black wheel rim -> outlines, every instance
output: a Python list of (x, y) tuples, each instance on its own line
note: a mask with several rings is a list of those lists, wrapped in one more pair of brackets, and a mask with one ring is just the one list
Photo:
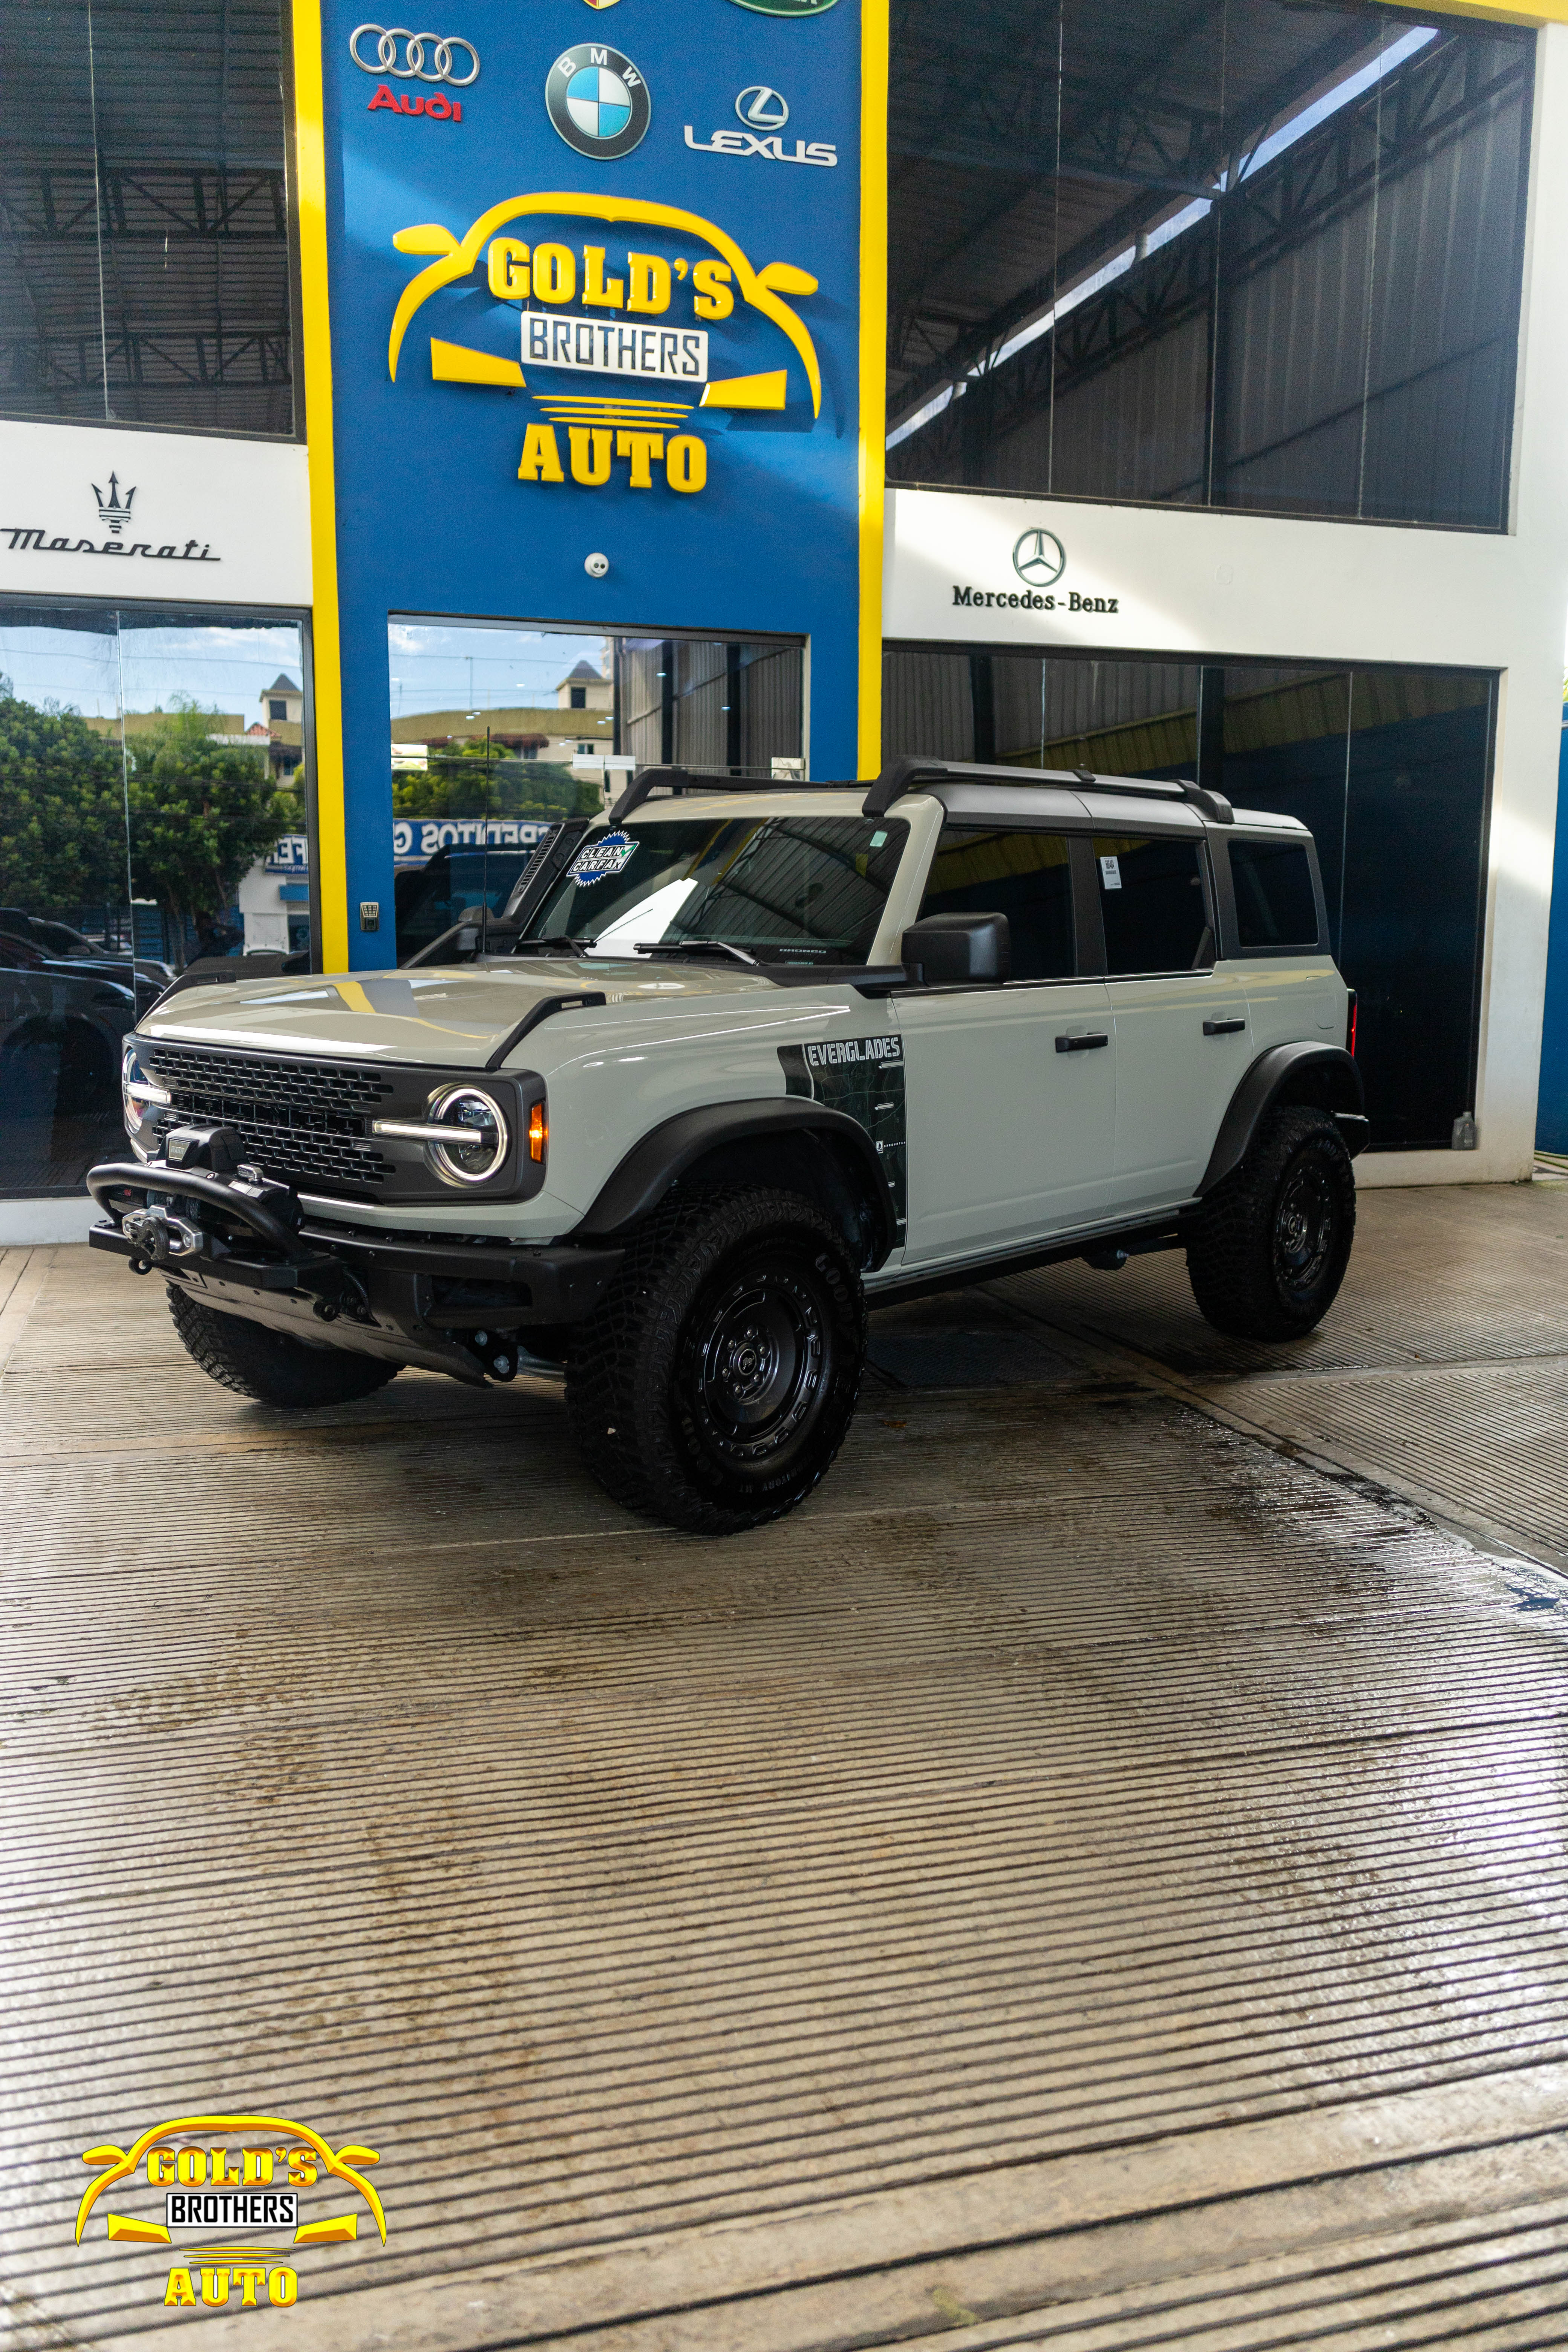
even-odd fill
[(1300, 1159), (1288, 1172), (1277, 1205), (1274, 1237), (1274, 1264), (1278, 1281), (1287, 1295), (1296, 1297), (1310, 1297), (1321, 1281), (1331, 1257), (1338, 1223), (1337, 1206), (1327, 1170), (1317, 1157)]
[(823, 1410), (831, 1375), (832, 1346), (826, 1303), (806, 1270), (774, 1262), (748, 1268), (731, 1278), (700, 1307), (689, 1328), (686, 1349), (687, 1392), (698, 1437), (709, 1457), (732, 1474), (753, 1476), (771, 1474), (802, 1444)]

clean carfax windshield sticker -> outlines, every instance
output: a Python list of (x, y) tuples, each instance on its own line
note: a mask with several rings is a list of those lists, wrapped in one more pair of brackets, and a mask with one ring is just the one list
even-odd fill
[[(182, 2116), (153, 2126), (125, 2146), (110, 2142), (89, 2147), (81, 2160), (98, 2174), (80, 2199), (73, 2234), (79, 2245), (98, 2207), (109, 2239), (121, 2252), (152, 2261), (145, 2286), (151, 2299), (173, 2309), (289, 2307), (299, 2298), (300, 2255), (355, 2242), (367, 2218), (384, 2245), (388, 2235), (384, 2210), (365, 2172), (379, 2161), (377, 2151), (353, 2143), (337, 2147), (308, 2126), (280, 2117), (216, 2113)], [(106, 2191), (113, 2202), (99, 2208)]]
[(581, 887), (589, 886), (619, 873), (629, 861), (635, 851), (636, 843), (625, 832), (610, 832), (583, 845), (575, 854), (567, 870), (569, 878)]
[(815, 1100), (854, 1118), (868, 1132), (889, 1188), (900, 1242), (906, 1231), (907, 1205), (905, 1075), (901, 1037), (883, 1034), (796, 1045), (778, 1048), (788, 1095)]

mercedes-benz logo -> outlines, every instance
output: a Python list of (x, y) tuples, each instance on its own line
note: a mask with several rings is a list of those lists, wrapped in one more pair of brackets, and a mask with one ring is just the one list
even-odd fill
[(1019, 577), (1034, 587), (1047, 587), (1058, 580), (1065, 568), (1066, 557), (1061, 542), (1048, 530), (1037, 528), (1024, 532), (1016, 542), (1012, 558), (1014, 568)]
[(771, 132), (781, 130), (789, 121), (789, 108), (782, 94), (768, 86), (748, 86), (735, 100), (734, 110), (740, 121), (751, 129)]

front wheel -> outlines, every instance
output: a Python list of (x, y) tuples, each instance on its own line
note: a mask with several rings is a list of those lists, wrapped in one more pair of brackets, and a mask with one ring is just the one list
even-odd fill
[(1349, 1259), (1355, 1225), (1355, 1184), (1351, 1158), (1334, 1120), (1321, 1109), (1301, 1106), (1280, 1108), (1267, 1118), (1242, 1164), (1205, 1202), (1186, 1246), (1189, 1276), (1197, 1305), (1207, 1320), (1223, 1331), (1258, 1341), (1300, 1338), (1316, 1327), (1337, 1296)]
[(804, 1499), (825, 1475), (844, 1440), (857, 1402), (865, 1354), (867, 1315), (858, 1274), (838, 1231), (804, 1196), (760, 1187), (672, 1198), (639, 1234), (612, 1290), (574, 1341), (565, 1396), (573, 1430), (588, 1467), (616, 1500), (677, 1526), (716, 1535), (734, 1532), (780, 1517)]
[(312, 1408), (353, 1402), (375, 1392), (395, 1377), (399, 1366), (362, 1353), (306, 1342), (289, 1335), (212, 1308), (173, 1282), (166, 1292), (176, 1333), (195, 1362), (209, 1377), (250, 1400), (276, 1407)]

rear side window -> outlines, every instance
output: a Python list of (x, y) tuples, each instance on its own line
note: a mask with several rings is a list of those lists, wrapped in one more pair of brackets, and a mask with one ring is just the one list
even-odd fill
[(1233, 839), (1228, 845), (1240, 946), (1245, 950), (1279, 950), (1317, 947), (1318, 918), (1308, 849), (1300, 842)]
[(1173, 972), (1205, 967), (1214, 961), (1215, 941), (1209, 923), (1199, 848), (1194, 840), (1149, 837), (1095, 836), (1094, 846), (1109, 974)]
[(1011, 971), (1015, 981), (1069, 978), (1075, 970), (1070, 852), (1067, 836), (1030, 831), (977, 830), (943, 826), (920, 910), (921, 916), (953, 913), (1002, 913), (1007, 917), (1011, 934)]

